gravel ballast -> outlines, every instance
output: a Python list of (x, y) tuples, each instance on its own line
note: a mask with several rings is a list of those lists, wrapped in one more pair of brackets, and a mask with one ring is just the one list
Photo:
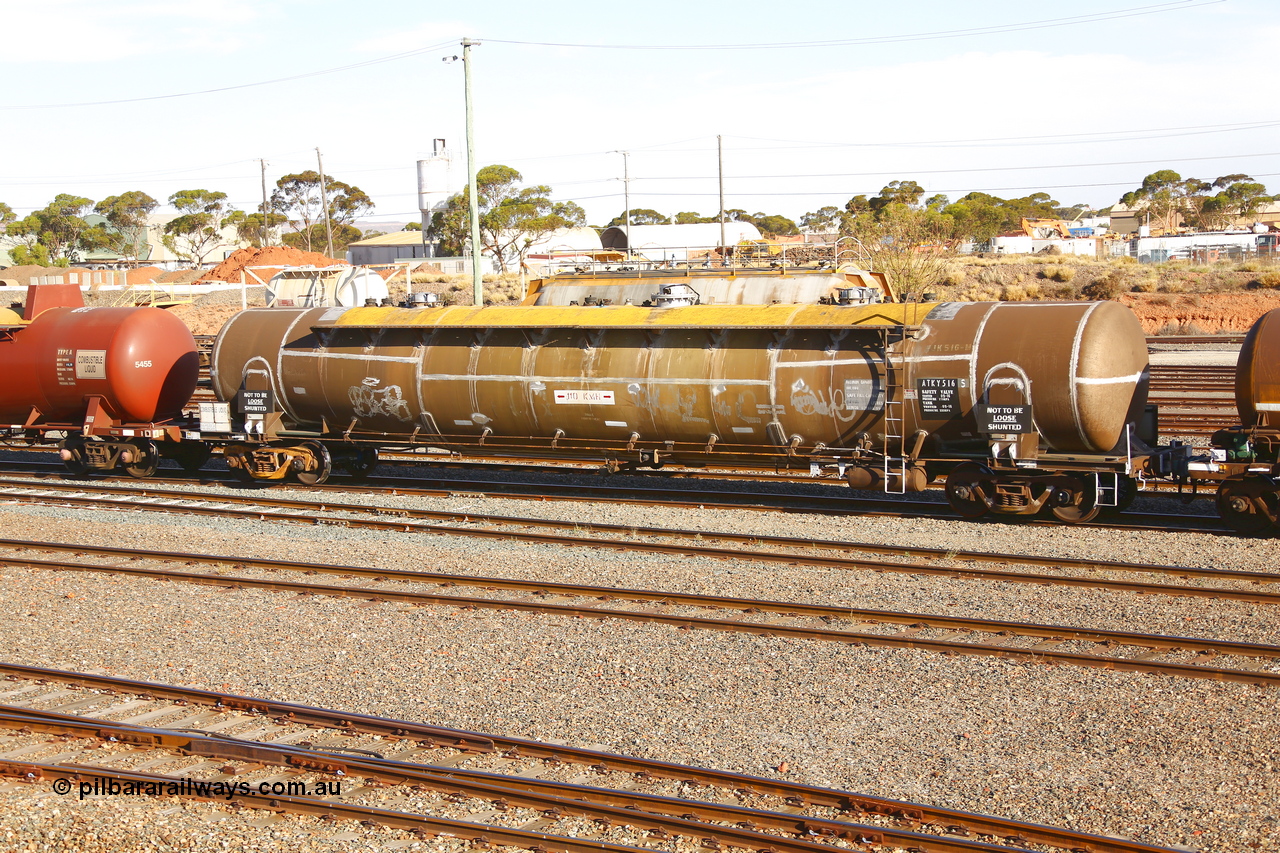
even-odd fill
[[(1203, 850), (1277, 849), (1279, 703), (1273, 690), (1244, 685), (752, 636), (522, 613), (427, 608), (170, 584), (139, 579), (3, 568), (8, 660), (204, 687), (469, 729), (552, 740), (817, 784)], [(344, 564), (504, 576), (953, 614), (1276, 643), (1274, 608), (1243, 603), (718, 561), (367, 531), (161, 515), (11, 506), (0, 508), (0, 527), (12, 538), (163, 549)], [(457, 498), (435, 500), (375, 497), (371, 502), (573, 517), (584, 522), (632, 523), (992, 550), (1275, 570), (1276, 542), (1182, 533), (1143, 538), (1130, 532), (917, 520), (842, 518), (717, 510), (681, 510)], [(67, 803), (55, 821), (75, 828), (88, 812)], [(17, 794), (0, 795), (0, 819), (23, 810)]]

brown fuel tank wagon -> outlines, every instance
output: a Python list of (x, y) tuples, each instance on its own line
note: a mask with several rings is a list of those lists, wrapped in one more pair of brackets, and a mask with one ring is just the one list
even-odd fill
[[(254, 477), (281, 478), (291, 470), (312, 481), (325, 477), (334, 455), (359, 467), (369, 446), (431, 446), (463, 453), (599, 459), (610, 465), (838, 465), (854, 486), (912, 490), (970, 460), (986, 474), (962, 477), (966, 496), (950, 495), (964, 509), (1033, 512), (1048, 504), (1082, 516), (1094, 511), (1083, 478), (1063, 475), (1103, 456), (1122, 475), (1132, 466), (1124, 449), (1146, 396), (1146, 347), (1141, 328), (1132, 313), (1116, 303), (896, 303), (861, 305), (742, 305), (446, 308), (260, 309), (243, 312), (225, 325), (215, 345), (211, 370), (219, 399), (251, 403), (244, 431), (254, 439), (225, 449), (229, 460)], [(1011, 488), (997, 499), (996, 480)], [(1008, 478), (990, 469), (1007, 463)]]
[(1212, 436), (1210, 457), (1192, 463), (1195, 478), (1201, 483), (1217, 483), (1217, 506), (1220, 516), (1233, 530), (1248, 534), (1275, 532), (1280, 524), (1280, 308), (1266, 313), (1254, 323), (1243, 342), (1236, 366), (1235, 393), (1241, 425), (1219, 431)]

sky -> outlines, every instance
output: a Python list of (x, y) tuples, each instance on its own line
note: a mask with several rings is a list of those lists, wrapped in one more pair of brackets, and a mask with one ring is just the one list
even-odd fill
[(953, 0), (761, 2), (532, 3), (507, 0), (453, 4), (375, 0), (361, 4), (323, 0), (0, 0), (0, 21), (8, 35), (0, 55), (0, 198), (22, 216), (66, 192), (96, 200), (139, 189), (162, 201), (177, 190), (223, 190), (237, 208), (253, 211), (261, 200), (261, 158), (270, 188), (281, 175), (315, 168), (318, 147), (327, 174), (365, 190), (376, 203), (373, 220), (418, 219), (416, 161), (432, 154), (433, 139), (444, 138), (454, 158), (454, 192), (465, 184), (464, 91), (460, 39), (471, 38), (476, 163), (510, 165), (530, 184), (550, 185), (555, 200), (574, 200), (597, 226), (622, 213), (626, 189), (631, 207), (713, 214), (717, 209), (717, 136), (721, 137), (727, 207), (792, 217), (907, 179), (954, 200), (975, 189), (1010, 199), (1043, 190), (1063, 204), (1111, 205), (1153, 171), (1166, 169), (1207, 180), (1244, 172), (1280, 193), (1280, 109), (1274, 96), (1274, 57), (1280, 36), (1275, 0), (1077, 0), (1069, 4)]

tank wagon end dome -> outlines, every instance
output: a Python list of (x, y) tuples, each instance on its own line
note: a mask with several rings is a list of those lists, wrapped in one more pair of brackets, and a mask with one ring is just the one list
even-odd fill
[(1274, 309), (1258, 319), (1249, 330), (1242, 345), (1237, 364), (1235, 384), (1236, 403), (1242, 424), (1247, 427), (1263, 426), (1272, 427), (1280, 426), (1280, 309)]

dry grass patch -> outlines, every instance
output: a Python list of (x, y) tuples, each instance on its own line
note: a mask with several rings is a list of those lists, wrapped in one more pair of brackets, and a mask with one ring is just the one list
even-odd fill
[(1059, 264), (1051, 264), (1043, 267), (1039, 272), (1040, 277), (1062, 283), (1070, 282), (1076, 276), (1076, 270), (1072, 267)]

